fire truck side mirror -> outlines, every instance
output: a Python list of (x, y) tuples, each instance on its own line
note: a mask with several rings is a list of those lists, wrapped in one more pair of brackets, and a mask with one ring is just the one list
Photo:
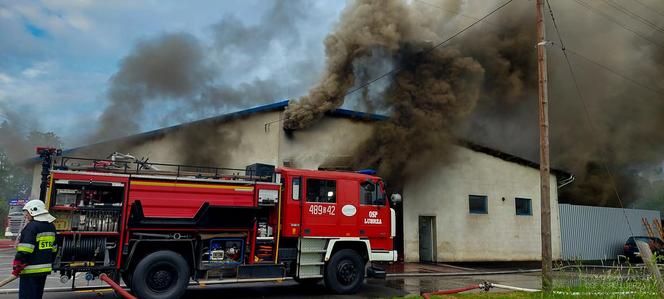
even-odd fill
[(397, 204), (402, 202), (402, 196), (400, 194), (396, 193), (395, 193), (391, 195), (391, 201), (393, 204)]

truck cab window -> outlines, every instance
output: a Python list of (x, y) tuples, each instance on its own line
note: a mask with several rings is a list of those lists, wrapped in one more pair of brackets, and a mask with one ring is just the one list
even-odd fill
[(336, 203), (336, 181), (332, 180), (311, 179), (307, 179), (306, 184), (307, 194), (306, 198), (307, 202), (334, 203)]
[(370, 181), (365, 181), (360, 184), (360, 188), (361, 202), (362, 205), (376, 205), (381, 206), (385, 204), (385, 198), (383, 193), (380, 189), (380, 186)]
[(292, 179), (292, 199), (295, 200), (300, 200), (300, 194), (301, 178), (297, 177)]

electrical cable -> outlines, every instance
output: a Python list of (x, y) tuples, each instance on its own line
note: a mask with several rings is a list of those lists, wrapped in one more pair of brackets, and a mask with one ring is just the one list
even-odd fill
[[(422, 52), (421, 55), (426, 55), (436, 49), (442, 46), (451, 40), (462, 34), (469, 29), (479, 23), (483, 21), (512, 2), (514, 0), (509, 0), (504, 3), (477, 20), (449, 37), (441, 42), (430, 48)], [(397, 66), (389, 71), (378, 76), (371, 80), (366, 82), (359, 86), (350, 90), (344, 94), (344, 97), (348, 96), (371, 85), (372, 84), (401, 70), (401, 66)], [(272, 121), (265, 123), (265, 130), (267, 131), (270, 124), (282, 121), (282, 119)]]
[[(608, 66), (594, 60), (564, 45), (559, 45), (570, 53), (583, 59), (592, 64), (601, 68), (634, 84), (635, 85), (653, 92), (655, 94), (664, 96), (664, 90), (662, 90), (645, 85), (636, 80), (635, 80)], [(461, 12), (448, 9), (438, 6), (422, 0), (414, 0), (416, 1), (447, 12), (451, 14), (466, 17), (475, 20), (479, 18), (468, 15), (461, 13)], [(511, 29), (499, 24), (490, 22), (486, 20), (486, 23), (506, 30)], [(499, 31), (493, 29), (489, 29), (499, 33)], [(532, 50), (535, 51), (535, 48)]]
[(648, 90), (660, 96), (664, 96), (664, 90), (645, 85), (634, 79), (615, 70), (584, 55), (568, 48), (565, 48), (568, 52), (583, 59), (592, 64), (603, 69), (632, 83), (635, 85)]
[(662, 13), (658, 10), (646, 4), (639, 0), (633, 0), (650, 11), (655, 13), (663, 17), (664, 17), (664, 14)]
[(656, 24), (651, 21), (628, 9), (617, 2), (616, 2), (609, 0), (604, 0), (605, 3), (611, 7), (621, 12), (629, 17), (633, 18), (637, 21), (662, 33), (664, 33), (664, 29), (663, 29)]
[[(551, 16), (553, 25), (559, 39), (564, 57), (576, 90), (578, 97), (582, 103), (584, 111), (588, 121), (590, 130), (592, 131), (592, 138), (595, 144), (599, 145), (599, 142), (597, 138), (598, 134), (595, 132), (597, 131), (591, 117), (588, 105), (583, 97), (577, 80), (567, 53), (558, 27), (554, 15), (551, 5), (549, 0), (546, 0), (547, 5)], [(603, 165), (611, 183), (613, 191), (617, 198), (626, 221), (631, 235), (634, 235), (629, 219), (626, 214), (624, 206), (616, 185), (614, 176), (609, 167), (607, 162), (603, 159), (599, 159)], [(599, 149), (601, 156), (606, 157), (603, 148), (599, 147)]]
[(642, 39), (647, 41), (663, 49), (664, 49), (664, 45), (649, 38), (645, 36), (637, 31), (633, 29), (628, 27), (616, 19), (599, 10), (584, 2), (580, 0), (573, 0), (578, 4), (595, 13), (599, 15), (616, 24), (626, 30), (636, 35)]
[[(464, 28), (449, 37), (441, 42), (430, 48), (422, 52), (421, 55), (426, 55), (436, 49), (442, 46), (451, 40), (462, 34), (469, 29), (475, 25), (481, 22), (512, 2), (514, 0), (509, 0), (507, 1), (490, 12)], [(347, 96), (365, 88), (370, 85), (376, 82), (401, 70), (401, 67), (398, 66), (387, 72), (365, 83), (360, 86), (350, 90), (343, 96)]]

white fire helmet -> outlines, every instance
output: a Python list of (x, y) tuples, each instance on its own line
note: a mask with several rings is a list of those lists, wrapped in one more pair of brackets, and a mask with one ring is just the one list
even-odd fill
[(49, 222), (53, 222), (56, 218), (50, 215), (46, 209), (45, 205), (43, 201), (36, 199), (34, 199), (29, 201), (24, 205), (23, 210), (28, 212), (32, 216), (34, 220), (38, 221)]

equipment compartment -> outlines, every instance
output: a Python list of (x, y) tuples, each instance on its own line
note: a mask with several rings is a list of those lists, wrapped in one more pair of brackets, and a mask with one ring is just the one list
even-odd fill
[(120, 232), (122, 224), (122, 211), (125, 194), (124, 184), (115, 182), (82, 181), (72, 180), (55, 180), (48, 201), (49, 211), (57, 219), (53, 222), (56, 228), (58, 249), (54, 264), (54, 270), (60, 272), (62, 282), (75, 277), (78, 272), (91, 273), (93, 277), (103, 272), (113, 271), (118, 263)]

